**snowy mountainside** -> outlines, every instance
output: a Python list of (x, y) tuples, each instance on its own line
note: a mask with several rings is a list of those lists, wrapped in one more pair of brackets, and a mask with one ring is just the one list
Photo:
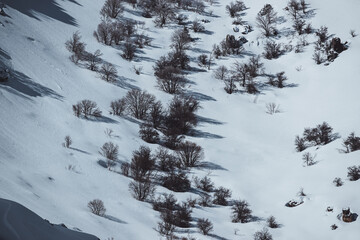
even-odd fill
[(75, 239), (82, 240), (89, 239), (96, 240), (97, 238), (88, 234), (86, 234), (66, 229), (66, 226), (54, 225), (42, 219), (38, 216), (29, 210), (17, 203), (4, 199), (0, 199), (0, 211), (2, 215), (1, 218), (2, 220), (0, 226), (1, 233), (0, 237), (5, 240), (16, 239), (34, 239), (39, 240), (44, 239)]
[[(6, 16), (0, 16), (0, 63), (11, 70), (9, 81), (0, 84), (0, 197), (17, 202), (53, 223), (63, 223), (70, 228), (76, 228), (103, 239), (160, 239), (160, 235), (155, 231), (160, 214), (152, 209), (152, 204), (136, 201), (127, 189), (131, 179), (120, 174), (120, 163), (131, 161), (132, 152), (144, 144), (155, 150), (158, 146), (145, 143), (139, 136), (139, 122), (129, 117), (117, 117), (109, 114), (110, 102), (126, 95), (128, 90), (136, 88), (146, 90), (167, 106), (172, 97), (157, 88), (153, 68), (155, 61), (170, 51), (171, 35), (178, 26), (174, 23), (159, 29), (151, 19), (145, 18), (128, 4), (125, 4), (124, 17), (145, 22), (143, 31), (153, 39), (151, 45), (141, 50), (132, 62), (123, 60), (121, 48), (100, 44), (92, 35), (101, 19), (99, 12), (105, 1), (67, 0), (55, 0), (47, 1), (4, 0)], [(191, 176), (210, 176), (216, 186), (224, 186), (232, 190), (232, 200), (247, 199), (257, 220), (244, 224), (231, 222), (231, 207), (197, 207), (193, 209), (193, 219), (189, 234), (199, 239), (252, 239), (254, 233), (266, 226), (266, 218), (273, 214), (282, 227), (269, 230), (275, 239), (356, 239), (360, 234), (359, 220), (348, 224), (338, 220), (337, 216), (343, 207), (350, 207), (353, 212), (360, 214), (359, 181), (347, 181), (347, 166), (359, 165), (360, 151), (347, 154), (339, 153), (339, 149), (343, 149), (342, 140), (354, 131), (359, 134), (360, 110), (358, 57), (360, 53), (360, 37), (351, 38), (350, 29), (358, 30), (360, 2), (356, 0), (336, 1), (308, 0), (314, 13), (310, 20), (315, 29), (325, 24), (331, 33), (348, 42), (349, 48), (327, 66), (315, 64), (312, 58), (316, 39), (313, 34), (306, 39), (310, 43), (302, 53), (288, 52), (273, 60), (262, 59), (266, 73), (274, 74), (284, 70), (291, 86), (282, 89), (265, 87), (256, 95), (244, 93), (227, 94), (224, 90), (224, 83), (214, 78), (213, 73), (218, 66), (225, 65), (230, 68), (235, 61), (245, 62), (253, 55), (262, 54), (266, 40), (255, 25), (255, 16), (267, 1), (244, 1), (247, 6), (243, 20), (255, 29), (246, 35), (245, 54), (238, 56), (227, 56), (214, 61), (210, 71), (192, 71), (186, 76), (191, 83), (186, 88), (186, 92), (197, 97), (202, 107), (197, 114), (200, 120), (195, 135), (185, 138), (204, 147), (206, 163), (211, 167), (191, 169)], [(212, 11), (212, 15), (184, 11), (190, 19), (208, 19), (210, 23), (204, 23), (207, 33), (190, 33), (195, 40), (190, 49), (191, 67), (198, 68), (196, 59), (202, 52), (209, 53), (227, 34), (242, 35), (233, 31), (232, 20), (224, 9), (231, 1), (221, 0), (210, 6), (207, 2), (205, 11)], [(102, 59), (115, 65), (118, 72), (118, 80), (113, 84), (101, 80), (98, 74), (76, 65), (69, 60), (70, 53), (65, 49), (65, 43), (76, 30), (80, 32), (89, 52), (100, 49), (103, 54)], [(319, 148), (313, 147), (306, 149), (316, 156), (317, 165), (303, 167), (302, 154), (295, 151), (294, 140), (307, 127), (313, 127), (325, 121), (342, 137)], [(286, 20), (278, 26), (280, 34), (275, 40), (280, 43), (295, 45), (299, 37), (289, 34), (292, 22), (284, 10), (287, 0), (269, 0), (279, 16)], [(105, 116), (97, 121), (75, 118), (71, 106), (82, 99), (94, 100)], [(119, 161), (112, 172), (98, 165), (100, 147), (109, 140), (119, 145)], [(202, 236), (195, 227), (197, 218), (208, 218), (214, 224), (213, 235)], [(103, 218), (92, 214), (87, 207), (87, 202), (97, 198), (103, 200), (107, 211)], [(287, 201), (298, 198), (297, 193), (302, 187), (307, 195), (302, 205), (295, 208), (284, 207)], [(280, 105), (281, 112), (273, 115), (266, 114), (266, 104), (271, 102)], [(186, 193), (174, 193), (179, 200), (185, 200), (189, 197), (198, 198), (196, 192)], [(67, 134), (73, 139), (73, 147), (68, 149), (61, 146)], [(331, 181), (340, 176), (346, 183), (337, 189)], [(135, 75), (133, 65), (143, 67), (142, 75)], [(157, 186), (156, 194), (171, 192), (166, 188)], [(115, 132), (111, 138), (103, 132), (110, 128)], [(329, 228), (333, 223), (340, 227), (334, 231)], [(334, 207), (333, 212), (325, 212), (328, 206)], [(188, 236), (186, 230), (182, 229), (182, 236)]]

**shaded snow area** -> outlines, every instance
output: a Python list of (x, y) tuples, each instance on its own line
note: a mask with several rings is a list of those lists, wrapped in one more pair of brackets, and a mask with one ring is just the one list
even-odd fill
[(5, 240), (18, 240), (16, 239), (43, 240), (53, 239), (56, 240), (64, 239), (85, 240), (95, 240), (99, 238), (83, 233), (67, 229), (65, 226), (52, 224), (45, 220), (40, 217), (33, 212), (21, 205), (15, 202), (3, 199), (0, 199), (0, 214), (1, 218), (0, 229), (0, 239)]
[[(204, 1), (205, 8), (196, 12), (194, 8), (180, 9), (174, 1), (169, 1), (178, 12), (187, 16), (182, 26), (175, 19), (160, 27), (155, 24), (156, 17), (144, 18), (144, 9), (123, 1), (124, 11), (113, 21), (137, 21), (136, 32), (129, 38), (136, 40), (135, 35), (143, 33), (152, 42), (136, 50), (133, 60), (124, 59), (125, 38), (109, 45), (97, 41), (93, 34), (104, 17), (99, 14), (106, 0), (0, 0), (5, 5), (0, 15), (0, 240), (74, 239), (129, 240), (167, 239), (159, 227), (166, 213), (181, 215), (182, 203), (188, 199), (198, 200), (190, 209), (191, 215), (185, 224), (173, 221), (173, 235), (190, 239), (232, 239), (241, 240), (258, 239), (259, 233), (271, 235), (273, 240), (301, 240), (305, 239), (350, 240), (360, 239), (360, 181), (356, 177), (356, 170), (360, 179), (360, 151), (346, 151), (344, 141), (353, 132), (355, 150), (360, 146), (360, 114), (360, 34), (360, 0), (307, 0), (308, 7), (303, 19), (312, 26), (312, 32), (299, 35), (294, 29), (292, 16), (285, 10), (288, 0), (244, 0), (246, 7), (239, 15), (240, 25), (236, 25), (226, 10), (231, 0)], [(130, 113), (128, 109), (118, 117), (111, 112), (110, 103), (126, 96), (129, 91), (139, 89), (153, 95), (162, 103), (164, 111), (170, 107), (174, 94), (166, 93), (159, 87), (154, 67), (159, 59), (173, 50), (171, 37), (175, 31), (183, 29), (186, 24), (191, 39), (185, 51), (189, 58), (188, 66), (181, 70), (187, 81), (182, 90), (183, 94), (197, 100), (200, 106), (196, 112), (197, 125), (183, 133), (183, 140), (202, 146), (204, 157), (196, 167), (179, 166), (179, 152), (168, 149), (175, 159), (165, 171), (155, 154), (164, 142), (165, 127), (169, 119), (165, 113), (157, 131), (161, 140), (151, 144), (139, 137), (140, 125), (146, 121)], [(155, 188), (153, 196), (141, 201), (135, 199), (128, 184), (145, 181), (131, 172), (124, 175), (124, 168), (134, 160), (133, 153), (142, 146), (149, 147), (156, 163), (148, 177)], [(103, 63), (111, 63), (118, 72), (110, 82), (104, 81), (99, 72), (89, 70), (86, 61), (72, 62), (65, 43), (78, 31), (87, 52), (101, 51), (99, 69)], [(314, 33), (322, 26), (328, 27), (328, 40), (339, 36), (346, 49), (332, 61), (323, 60), (319, 65), (314, 60), (314, 50), (319, 37)], [(263, 68), (256, 77), (248, 77), (246, 84), (253, 83), (258, 91), (250, 93), (242, 84), (240, 74), (233, 78), (236, 63), (242, 64), (259, 55)], [(265, 37), (257, 25), (256, 17), (265, 4), (270, 4), (277, 13), (276, 25), (277, 35)], [(247, 38), (239, 54), (215, 57), (212, 46), (224, 40), (228, 35)], [(101, 117), (76, 117), (72, 106), (85, 99), (93, 100), (102, 113)], [(183, 192), (174, 192), (164, 182), (165, 176), (182, 172), (192, 184)], [(225, 82), (215, 77), (217, 69), (223, 65), (229, 70), (226, 81), (235, 80), (236, 89), (230, 94), (224, 90)], [(281, 55), (270, 60), (264, 57), (264, 47), (269, 39), (281, 46)], [(172, 193), (178, 204), (170, 210), (153, 204), (157, 197)], [(243, 221), (233, 221), (233, 210), (242, 205), (246, 201), (252, 213)], [(118, 155), (112, 160), (106, 159), (100, 148), (108, 141), (118, 147)], [(214, 200), (221, 185), (232, 192), (224, 205)], [(87, 204), (95, 199), (101, 199), (106, 210), (94, 214)], [(320, 128), (325, 121), (332, 129), (327, 139), (313, 137)], [(206, 218), (214, 225), (208, 235), (203, 235), (197, 226)], [(199, 65), (198, 57), (202, 54), (212, 58), (210, 69)], [(199, 183), (206, 175), (214, 185), (212, 189), (202, 189)], [(294, 143), (297, 135), (305, 140), (304, 151), (298, 152)], [(277, 85), (276, 74), (282, 72), (287, 79), (281, 89)], [(196, 19), (205, 27), (204, 31), (194, 33), (192, 23)], [(267, 220), (273, 215), (279, 227), (270, 228)], [(66, 135), (71, 137), (73, 143), (67, 148), (64, 143)], [(304, 128), (316, 129), (307, 135), (303, 136)], [(210, 199), (208, 207), (201, 202), (207, 195)], [(49, 223), (65, 223), (67, 228)], [(271, 113), (271, 104), (279, 110)], [(139, 76), (133, 68), (141, 69)], [(321, 54), (327, 54), (323, 45)]]

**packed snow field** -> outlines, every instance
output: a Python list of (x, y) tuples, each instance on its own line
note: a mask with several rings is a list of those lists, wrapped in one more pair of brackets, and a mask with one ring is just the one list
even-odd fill
[[(360, 37), (349, 33), (352, 28), (359, 33), (360, 4), (358, 0), (334, 1), (308, 0), (310, 13), (305, 19), (315, 30), (327, 25), (330, 37), (339, 37), (347, 47), (334, 61), (317, 64), (313, 59), (315, 43), (318, 38), (314, 33), (298, 35), (293, 29), (293, 21), (285, 9), (288, 0), (260, 0), (244, 1), (247, 8), (240, 14), (244, 24), (238, 26), (239, 32), (234, 32), (233, 20), (225, 10), (230, 0), (205, 2), (205, 11), (177, 10), (187, 16), (189, 22), (198, 19), (205, 28), (204, 32), (194, 32), (189, 25), (189, 32), (192, 39), (188, 51), (190, 62), (185, 75), (188, 81), (183, 91), (199, 101), (201, 107), (196, 113), (199, 124), (184, 138), (201, 146), (204, 150), (203, 165), (186, 170), (192, 185), (188, 192), (173, 192), (156, 182), (155, 198), (163, 193), (173, 193), (179, 203), (190, 198), (197, 199), (204, 193), (195, 186), (193, 179), (208, 176), (213, 181), (216, 188), (222, 186), (231, 190), (232, 194), (228, 206), (213, 204), (207, 207), (197, 204), (192, 208), (190, 228), (176, 228), (174, 234), (178, 236), (199, 239), (253, 239), (255, 233), (266, 227), (274, 239), (357, 239), (360, 235), (360, 221), (344, 222), (340, 216), (343, 208), (349, 207), (354, 216), (360, 213), (360, 181), (349, 181), (348, 167), (359, 166), (360, 151), (344, 153), (343, 141), (352, 133), (359, 134), (360, 110), (358, 57), (360, 53)], [(123, 97), (132, 89), (146, 90), (167, 108), (174, 96), (159, 89), (153, 67), (159, 58), (170, 52), (171, 37), (175, 30), (184, 28), (172, 21), (161, 27), (156, 26), (154, 19), (142, 17), (142, 10), (124, 2), (125, 9), (118, 19), (131, 19), (145, 23), (138, 26), (137, 32), (142, 32), (152, 39), (150, 44), (136, 51), (134, 59), (130, 61), (123, 58), (123, 42), (109, 46), (97, 41), (93, 34), (101, 20), (100, 10), (106, 0), (53, 0), (49, 1), (3, 0), (5, 14), (0, 15), (0, 68), (9, 70), (8, 80), (0, 83), (0, 198), (17, 202), (54, 224), (64, 223), (68, 228), (94, 235), (101, 239), (166, 239), (159, 232), (160, 212), (154, 210), (150, 200), (138, 202), (129, 191), (129, 184), (133, 179), (122, 174), (121, 165), (131, 162), (133, 152), (141, 146), (148, 146), (154, 154), (159, 145), (146, 143), (139, 136), (140, 121), (130, 115), (118, 116), (110, 113), (110, 102)], [(255, 55), (261, 55), (260, 61), (264, 64), (263, 73), (254, 79), (259, 92), (251, 94), (236, 81), (237, 91), (229, 95), (224, 89), (225, 82), (214, 77), (217, 68), (222, 65), (232, 70), (234, 62), (245, 63)], [(88, 52), (102, 51), (101, 60), (115, 65), (118, 74), (113, 82), (104, 81), (97, 72), (88, 70), (83, 63), (75, 64), (69, 58), (71, 54), (64, 45), (77, 30)], [(256, 25), (256, 15), (268, 2), (277, 13), (277, 35), (268, 37), (283, 46), (292, 45), (293, 50), (285, 49), (278, 58), (269, 60), (262, 56), (267, 39)], [(198, 56), (202, 54), (210, 55), (214, 44), (218, 44), (229, 34), (247, 39), (241, 54), (213, 57), (210, 69), (198, 65)], [(313, 128), (326, 121), (333, 129), (333, 137), (329, 143), (309, 147), (299, 153), (294, 143), (296, 135), (302, 136), (304, 128)], [(96, 102), (103, 116), (99, 118), (79, 118), (74, 115), (72, 106), (85, 98)], [(232, 203), (238, 200), (247, 200), (252, 216), (246, 223), (232, 222)], [(110, 170), (100, 164), (106, 160), (99, 152), (105, 142), (111, 142), (119, 146), (118, 158)], [(282, 89), (266, 83), (267, 77), (283, 71), (288, 79)], [(101, 216), (93, 214), (88, 207), (88, 202), (94, 199), (102, 199), (107, 211)], [(196, 222), (202, 218), (212, 221), (213, 228), (209, 235), (200, 234)], [(305, 151), (316, 157), (313, 164), (306, 165), (302, 158)], [(269, 229), (267, 220), (272, 214), (281, 227)], [(297, 54), (294, 46), (305, 37), (308, 44)], [(280, 112), (267, 114), (269, 103), (277, 104)], [(71, 136), (73, 144), (68, 148), (62, 146), (66, 135)], [(0, 200), (0, 216), (4, 216), (8, 205)], [(342, 179), (343, 185), (337, 188), (332, 181), (337, 177)], [(291, 200), (303, 203), (295, 207), (284, 206)], [(244, 25), (252, 26), (253, 31), (243, 35)], [(4, 217), (0, 221), (0, 231), (7, 222)], [(133, 69), (142, 67), (140, 76)], [(19, 212), (29, 213), (16, 205)], [(7, 239), (2, 230), (0, 239)], [(298, 196), (302, 188), (305, 196)], [(25, 239), (29, 238), (10, 237), (10, 239)], [(334, 224), (339, 228), (332, 230)]]

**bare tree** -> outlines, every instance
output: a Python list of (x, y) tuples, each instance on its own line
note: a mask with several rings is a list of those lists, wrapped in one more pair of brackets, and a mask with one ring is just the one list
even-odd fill
[(79, 32), (77, 31), (75, 32), (74, 32), (72, 37), (67, 41), (66, 41), (65, 45), (68, 51), (72, 53), (73, 54), (70, 59), (75, 63), (77, 64), (78, 62), (84, 58), (85, 52), (85, 45), (87, 45), (83, 42), (81, 42), (81, 36)]
[(100, 13), (103, 17), (116, 18), (124, 11), (124, 7), (122, 5), (122, 1), (120, 0), (106, 0), (106, 1), (100, 12)]
[(105, 44), (106, 45), (110, 45), (112, 44), (113, 36), (112, 34), (113, 30), (113, 26), (111, 22), (109, 21), (103, 21), (98, 25), (97, 29), (93, 34), (97, 41)]
[(155, 159), (151, 153), (151, 152), (150, 148), (143, 146), (142, 145), (139, 149), (134, 151), (133, 154), (130, 167), (131, 174), (134, 179), (138, 181), (147, 181), (151, 176), (153, 169), (154, 171), (155, 165)]
[(86, 59), (87, 63), (86, 65), (89, 70), (93, 71), (97, 71), (98, 69), (98, 65), (101, 61), (100, 56), (102, 56), (102, 52), (101, 54), (100, 50), (96, 50), (94, 53), (90, 53), (86, 54), (85, 61)]
[(94, 213), (96, 215), (100, 216), (104, 216), (106, 211), (106, 207), (105, 209), (104, 204), (102, 200), (98, 199), (95, 199), (91, 201), (88, 204), (88, 206), (92, 213)]
[(223, 66), (219, 66), (214, 73), (214, 77), (217, 79), (222, 80), (226, 79), (229, 72), (229, 71), (226, 66), (222, 65)]
[(256, 19), (256, 23), (257, 25), (261, 30), (264, 36), (268, 37), (277, 34), (276, 25), (277, 18), (277, 14), (274, 10), (272, 6), (270, 4), (266, 4), (260, 11), (257, 15)]
[(121, 116), (125, 110), (126, 108), (126, 102), (125, 98), (122, 98), (111, 102), (110, 106), (112, 111), (110, 112), (113, 114), (117, 116)]
[(104, 63), (101, 68), (99, 73), (102, 79), (108, 82), (114, 82), (116, 79), (117, 75), (117, 71), (115, 67), (110, 63)]
[(267, 228), (263, 228), (263, 230), (259, 231), (254, 234), (254, 240), (273, 240), (272, 236), (268, 230)]
[(279, 113), (280, 111), (280, 106), (275, 103), (267, 103), (266, 106), (266, 110), (267, 108), (266, 113), (267, 113), (271, 115), (276, 114), (274, 113)]
[(273, 228), (279, 228), (280, 226), (279, 222), (278, 224), (274, 216), (270, 216), (267, 220), (267, 223), (268, 227)]
[(72, 143), (72, 140), (70, 136), (68, 134), (65, 138), (65, 142), (63, 144), (64, 147), (69, 148)]
[(151, 105), (147, 120), (147, 122), (151, 124), (153, 128), (157, 129), (163, 124), (164, 118), (164, 111), (162, 103), (160, 101), (156, 101), (158, 102), (155, 102)]
[(195, 19), (192, 23), (192, 30), (195, 32), (204, 32), (205, 30), (205, 28), (198, 19)]
[(246, 8), (246, 7), (243, 1), (242, 1), (236, 0), (238, 1), (232, 2), (226, 6), (226, 12), (233, 18), (239, 15), (239, 13), (245, 10)]
[(228, 189), (224, 187), (219, 187), (219, 188), (215, 190), (213, 203), (216, 204), (224, 206), (227, 206), (228, 204), (228, 198), (230, 198), (232, 194), (230, 189)]
[(208, 235), (213, 229), (213, 225), (209, 219), (206, 219), (202, 218), (198, 220), (197, 225), (198, 228), (203, 235)]
[(141, 120), (145, 120), (152, 105), (155, 101), (155, 96), (144, 91), (143, 91), (135, 89), (129, 91), (126, 95), (125, 99), (127, 107), (128, 112), (134, 117)]
[(128, 41), (124, 44), (123, 49), (123, 54), (121, 56), (125, 59), (129, 61), (131, 61), (135, 56), (136, 49), (136, 45), (132, 44), (134, 43), (130, 41)]
[(172, 66), (166, 66), (155, 72), (155, 73), (157, 77), (157, 84), (160, 89), (167, 93), (172, 94), (181, 93), (186, 83), (186, 81), (182, 74), (181, 70)]
[(225, 85), (224, 90), (229, 94), (231, 94), (235, 92), (237, 88), (236, 87), (235, 82), (235, 78), (231, 76), (232, 77), (229, 77), (225, 79), (224, 80)]
[(138, 200), (140, 201), (144, 201), (152, 197), (156, 189), (155, 185), (151, 182), (149, 178), (147, 178), (143, 180), (145, 181), (134, 181), (130, 182), (129, 186), (129, 190), (133, 197)]
[(156, 4), (154, 12), (155, 15), (156, 13), (156, 18), (154, 21), (157, 26), (162, 27), (168, 23), (170, 21), (174, 19), (176, 15), (173, 7), (171, 3), (170, 3), (166, 0), (156, 0)]
[(282, 54), (281, 45), (277, 43), (274, 41), (266, 41), (264, 48), (264, 51), (263, 55), (265, 58), (270, 60), (274, 58), (277, 58)]
[(79, 117), (82, 115), (86, 118), (88, 118), (90, 116), (97, 117), (101, 117), (101, 113), (102, 113), (99, 108), (98, 108), (96, 103), (90, 100), (83, 100), (74, 105), (73, 106), (73, 111), (75, 116)]
[(249, 222), (252, 216), (251, 214), (252, 212), (249, 207), (249, 206), (248, 202), (244, 200), (239, 200), (241, 201), (236, 201), (232, 208), (233, 215), (232, 216), (232, 222), (239, 222), (244, 223)]
[(184, 167), (194, 167), (198, 166), (203, 159), (204, 157), (204, 152), (201, 146), (200, 146), (195, 143), (191, 143), (193, 142), (185, 141), (187, 142), (180, 143), (178, 147), (177, 153), (180, 164)]
[(115, 161), (118, 159), (118, 146), (111, 142), (105, 142), (101, 148), (99, 153), (107, 159), (108, 168), (110, 171), (111, 167), (112, 166), (113, 166)]
[(309, 152), (307, 152), (303, 154), (302, 157), (303, 162), (307, 165), (305, 166), (310, 166), (315, 164), (316, 162), (314, 161), (316, 156), (317, 155), (313, 155)]
[(197, 125), (198, 121), (195, 112), (200, 108), (200, 104), (197, 100), (190, 96), (174, 96), (169, 106), (165, 121), (165, 125), (167, 133), (166, 132), (167, 136), (175, 136), (188, 133), (193, 127)]
[(347, 176), (348, 176), (350, 181), (358, 181), (356, 180), (360, 179), (360, 165), (358, 166), (354, 166), (356, 165), (349, 167), (348, 168), (348, 172)]
[(302, 9), (300, 3), (295, 0), (290, 0), (287, 4), (287, 5), (284, 10), (288, 12), (288, 13), (293, 19), (294, 20), (298, 19), (299, 16), (300, 18), (300, 12)]

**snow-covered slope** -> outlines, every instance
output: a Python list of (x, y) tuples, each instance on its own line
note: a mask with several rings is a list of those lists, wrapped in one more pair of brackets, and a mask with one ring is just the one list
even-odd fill
[[(177, 25), (157, 29), (151, 19), (146, 19), (126, 4), (125, 17), (145, 22), (144, 32), (153, 38), (152, 46), (144, 49), (132, 63), (121, 58), (121, 50), (98, 43), (92, 34), (100, 20), (99, 12), (105, 0), (55, 0), (47, 1), (5, 0), (7, 16), (0, 16), (0, 62), (12, 69), (9, 81), (0, 85), (0, 197), (18, 202), (51, 222), (64, 223), (70, 228), (76, 228), (104, 239), (111, 237), (115, 239), (160, 239), (155, 229), (159, 220), (159, 213), (153, 210), (151, 204), (134, 200), (128, 190), (129, 178), (119, 174), (121, 162), (130, 162), (132, 152), (146, 143), (138, 137), (138, 123), (128, 118), (114, 117), (108, 113), (110, 102), (124, 96), (130, 88), (140, 88), (153, 94), (166, 105), (172, 97), (156, 88), (156, 79), (153, 73), (154, 62), (169, 51), (170, 37)], [(262, 54), (265, 40), (257, 29), (245, 36), (250, 41), (244, 45), (247, 54), (237, 57), (232, 56), (217, 60), (210, 71), (191, 72), (187, 77), (193, 82), (186, 90), (198, 96), (202, 107), (198, 113), (200, 120), (196, 136), (186, 138), (204, 147), (208, 168), (191, 170), (193, 175), (204, 176), (209, 174), (217, 186), (224, 186), (232, 190), (232, 199), (246, 199), (258, 220), (244, 224), (230, 222), (231, 207), (194, 208), (193, 218), (209, 218), (214, 224), (213, 236), (203, 237), (194, 226), (189, 233), (199, 239), (251, 239), (254, 233), (266, 225), (265, 219), (273, 214), (282, 225), (281, 229), (270, 229), (274, 239), (356, 239), (360, 234), (360, 221), (345, 223), (336, 219), (342, 208), (350, 206), (353, 212), (360, 214), (360, 181), (351, 182), (347, 180), (347, 166), (359, 165), (360, 151), (342, 155), (338, 150), (343, 148), (341, 138), (317, 149), (309, 148), (310, 153), (317, 155), (317, 165), (303, 168), (302, 153), (295, 152), (294, 137), (303, 133), (304, 127), (314, 127), (326, 120), (344, 139), (352, 131), (360, 134), (359, 67), (360, 37), (350, 38), (349, 29), (358, 31), (360, 2), (356, 0), (336, 1), (308, 0), (316, 14), (310, 19), (314, 28), (327, 25), (330, 32), (349, 42), (349, 48), (328, 66), (316, 65), (312, 59), (313, 45), (306, 46), (304, 53), (287, 53), (274, 60), (263, 60), (266, 73), (285, 72), (293, 87), (280, 89), (266, 88), (256, 95), (237, 93), (230, 95), (223, 90), (224, 84), (213, 77), (213, 70), (222, 65), (230, 66), (235, 61), (247, 61), (251, 54)], [(189, 19), (207, 19), (211, 22), (205, 24), (208, 34), (191, 32), (192, 37), (199, 38), (188, 52), (193, 60), (203, 51), (208, 52), (228, 34), (235, 34), (232, 29), (232, 19), (225, 13), (225, 6), (232, 1), (222, 0), (205, 9), (214, 13), (211, 17), (188, 12)], [(95, 73), (72, 63), (64, 44), (77, 29), (90, 52), (100, 49), (103, 53), (103, 59), (114, 64), (120, 74), (116, 84), (106, 83)], [(74, 117), (71, 106), (83, 98), (97, 102), (105, 117), (96, 122)], [(98, 151), (103, 144), (110, 140), (119, 145), (119, 163), (112, 172), (98, 165), (98, 160), (102, 158)], [(283, 10), (287, 0), (268, 0), (286, 21), (278, 26), (281, 36), (278, 42), (295, 45), (298, 39), (292, 35), (286, 36), (292, 23)], [(255, 28), (255, 16), (266, 2), (262, 0), (253, 0), (244, 2), (249, 7), (243, 19)], [(104, 217), (95, 216), (87, 209), (87, 203), (96, 198), (102, 199), (108, 211)], [(284, 207), (286, 202), (296, 197), (301, 187), (307, 194), (304, 204), (296, 208)], [(273, 115), (265, 114), (268, 102), (280, 103), (281, 113)], [(74, 142), (71, 149), (61, 147), (65, 135), (70, 135)], [(194, 193), (175, 194), (179, 200), (199, 197)], [(345, 180), (344, 186), (337, 188), (331, 183), (336, 176)], [(137, 76), (132, 69), (134, 65), (143, 67), (143, 74)], [(109, 137), (103, 132), (108, 128), (114, 131), (113, 137)], [(157, 187), (157, 193), (169, 192), (165, 188)], [(332, 224), (340, 226), (335, 232), (329, 228)], [(333, 206), (334, 212), (326, 212), (327, 206)], [(308, 37), (308, 43), (315, 42), (315, 37)], [(150, 145), (153, 150), (158, 146)]]
[(86, 234), (68, 229), (64, 226), (58, 225), (54, 225), (43, 219), (28, 209), (19, 204), (15, 202), (3, 199), (0, 199), (0, 214), (1, 218), (0, 227), (0, 239), (7, 240), (16, 240), (20, 239), (37, 240), (46, 240), (50, 239), (57, 240), (63, 239), (86, 240), (95, 240), (99, 238)]

